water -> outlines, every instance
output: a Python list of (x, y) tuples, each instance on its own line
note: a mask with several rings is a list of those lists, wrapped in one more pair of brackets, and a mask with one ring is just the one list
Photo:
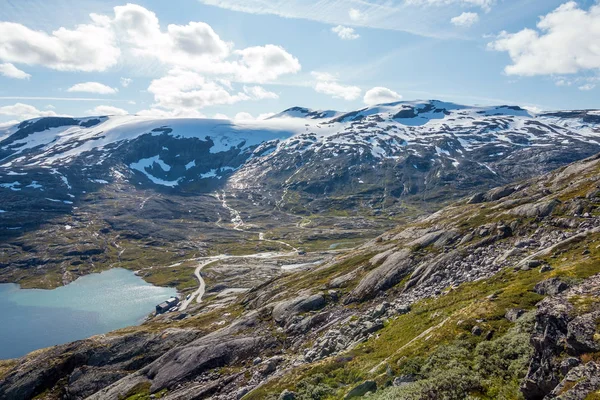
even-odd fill
[(65, 343), (141, 323), (148, 314), (153, 312), (155, 305), (176, 294), (176, 289), (157, 287), (147, 283), (130, 271), (122, 269), (113, 269), (102, 273), (88, 275), (80, 278), (68, 285), (53, 290), (21, 289), (16, 284), (0, 284), (0, 359), (17, 358), (37, 349)]

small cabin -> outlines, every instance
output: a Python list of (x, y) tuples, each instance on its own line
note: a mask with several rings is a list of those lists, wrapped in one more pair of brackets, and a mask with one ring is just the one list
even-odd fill
[(166, 301), (161, 303), (156, 306), (156, 314), (162, 314), (166, 312), (178, 304), (179, 304), (179, 299), (176, 297), (172, 297), (167, 300)]

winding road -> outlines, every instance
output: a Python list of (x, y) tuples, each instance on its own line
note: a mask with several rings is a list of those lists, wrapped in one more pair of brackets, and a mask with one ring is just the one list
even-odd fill
[[(215, 256), (198, 258), (199, 263), (196, 268), (194, 274), (199, 283), (198, 289), (182, 302), (179, 308), (180, 312), (186, 310), (195, 299), (197, 303), (201, 303), (206, 289), (206, 285), (201, 275), (201, 272), (203, 268), (214, 262), (227, 259), (240, 259), (257, 258), (255, 259), (268, 258), (289, 257), (297, 254), (298, 249), (285, 242), (276, 240), (266, 239), (263, 232), (258, 233), (258, 240), (263, 241), (276, 243), (290, 248), (290, 252), (270, 252), (258, 253), (247, 255), (235, 256), (222, 254)], [(222, 206), (228, 210), (233, 217), (231, 221), (234, 230), (243, 231), (244, 223), (238, 211), (228, 205), (226, 201), (226, 193), (224, 192), (220, 195), (216, 193), (216, 198), (222, 202)], [(221, 221), (221, 218), (219, 218), (218, 225)]]

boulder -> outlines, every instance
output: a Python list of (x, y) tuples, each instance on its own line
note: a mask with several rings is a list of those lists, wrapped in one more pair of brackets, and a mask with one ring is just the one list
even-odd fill
[(285, 324), (291, 317), (300, 313), (319, 310), (326, 306), (326, 301), (324, 296), (320, 294), (314, 294), (316, 295), (305, 296), (301, 296), (288, 300), (283, 301), (276, 303), (273, 309), (272, 314), (274, 321), (279, 324)]
[(294, 400), (298, 397), (296, 397), (296, 393), (285, 389), (280, 395), (278, 398), (278, 400)]
[(505, 318), (509, 321), (514, 323), (515, 322), (525, 313), (525, 311), (521, 309), (508, 309), (505, 314)]
[(376, 381), (369, 380), (362, 383), (350, 390), (343, 399), (348, 399), (360, 397), (364, 396), (366, 393), (371, 392), (371, 393), (376, 392), (377, 388)]
[(549, 201), (536, 203), (532, 203), (519, 206), (514, 208), (507, 212), (513, 215), (529, 218), (533, 218), (537, 217), (542, 218), (547, 216), (551, 214), (555, 207), (559, 205), (561, 201), (554, 199)]
[(558, 278), (551, 278), (541, 282), (535, 285), (534, 290), (537, 294), (543, 295), (552, 296), (556, 295), (568, 289), (569, 285), (562, 281)]
[(375, 269), (365, 276), (351, 293), (345, 303), (356, 302), (361, 302), (375, 297), (379, 292), (390, 288), (400, 282), (403, 277), (407, 275), (412, 264), (411, 251), (407, 249), (403, 249), (390, 255), (382, 265)]

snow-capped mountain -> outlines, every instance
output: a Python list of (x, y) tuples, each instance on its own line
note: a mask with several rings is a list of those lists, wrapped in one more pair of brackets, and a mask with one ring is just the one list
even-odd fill
[(266, 204), (307, 208), (343, 208), (366, 207), (377, 210), (385, 208), (403, 198), (435, 199), (446, 200), (450, 187), (454, 196), (538, 174), (600, 151), (600, 111), (570, 111), (535, 114), (515, 106), (471, 107), (437, 101), (418, 101), (384, 104), (348, 113), (291, 108), (266, 120), (237, 123), (225, 120), (181, 119), (160, 119), (137, 116), (123, 116), (76, 118), (40, 118), (0, 130), (0, 194), (24, 195), (38, 193), (44, 201), (72, 205), (85, 192), (116, 182), (157, 189), (164, 192), (205, 193), (220, 189), (254, 191)]

